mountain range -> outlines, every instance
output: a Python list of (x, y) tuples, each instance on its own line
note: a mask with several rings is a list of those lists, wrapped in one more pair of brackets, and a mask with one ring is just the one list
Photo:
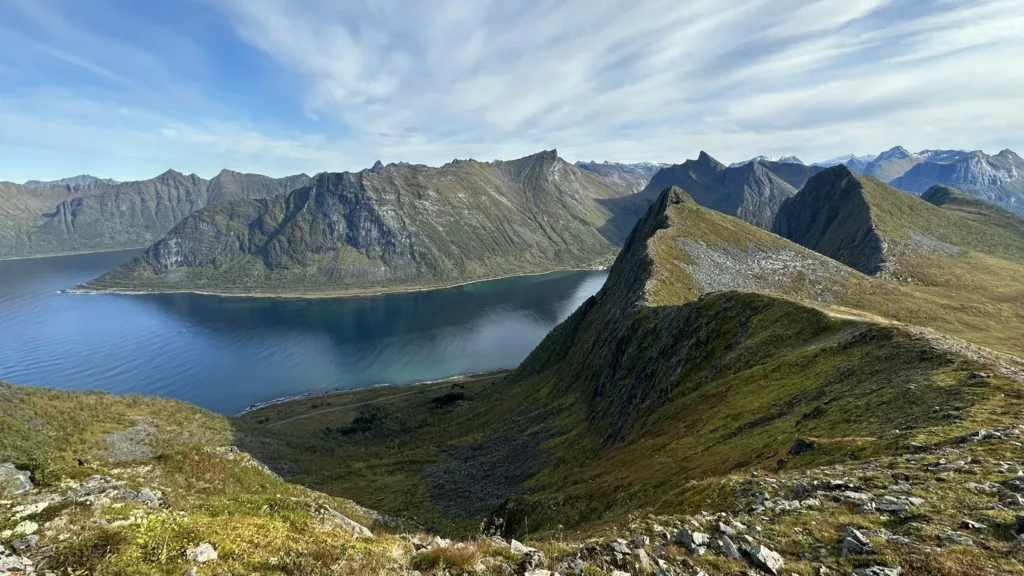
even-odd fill
[(920, 194), (936, 185), (949, 186), (990, 202), (1020, 215), (1024, 215), (1024, 160), (1011, 150), (1004, 150), (993, 156), (980, 151), (954, 150), (924, 150), (914, 154), (900, 145), (874, 156), (860, 156), (849, 155), (813, 165), (825, 167), (843, 164), (856, 172), (877, 178), (898, 188)]
[(774, 162), (786, 164), (804, 164), (804, 162), (794, 155), (790, 154), (785, 154), (778, 158), (762, 155), (757, 156), (749, 160), (730, 164), (729, 167), (732, 168), (741, 166), (747, 164), (762, 162)]
[(739, 218), (761, 228), (770, 229), (776, 213), (783, 201), (794, 195), (820, 167), (807, 167), (801, 163), (760, 160), (727, 167), (702, 150), (696, 159), (665, 167), (658, 171), (642, 191), (634, 195), (614, 201), (617, 205), (612, 209), (616, 218), (626, 226), (639, 219), (665, 188), (677, 186), (687, 190), (691, 198), (699, 204)]
[(420, 165), (391, 164), (353, 173), (320, 173), (306, 186), (273, 198), (221, 202), (187, 216), (146, 252), (120, 268), (82, 286), (87, 289), (148, 290), (187, 290), (233, 293), (333, 294), (446, 285), (510, 275), (603, 265), (611, 259), (633, 222), (620, 227), (605, 202), (629, 194), (627, 189), (562, 160), (554, 149), (513, 161), (480, 162), (462, 159), (437, 168)]
[(30, 188), (37, 188), (51, 186), (65, 186), (72, 187), (89, 185), (95, 183), (99, 183), (111, 185), (119, 184), (117, 180), (100, 178), (89, 175), (81, 175), (77, 176), (51, 181), (46, 181), (32, 180), (26, 181), (23, 185)]
[(627, 164), (604, 161), (600, 163), (593, 161), (576, 161), (575, 166), (593, 172), (615, 184), (622, 186), (631, 193), (639, 192), (645, 188), (653, 175), (669, 164), (647, 162)]
[[(768, 230), (696, 200), (742, 174), (784, 182), (763, 161), (730, 169), (704, 155), (668, 170), (694, 189), (665, 186), (623, 237), (605, 285), (551, 332), (515, 370), (402, 388), (377, 387), (271, 404), (228, 419), (170, 400), (0, 386), (0, 540), (0, 566), (112, 574), (160, 573), (403, 574), (692, 574), (851, 574), (855, 576), (1013, 574), (1024, 570), (1018, 542), (1024, 531), (1024, 484), (1018, 471), (1024, 407), (1024, 219), (949, 187), (932, 187), (919, 197), (842, 165), (816, 170), (794, 195), (781, 199)], [(563, 227), (561, 239), (600, 237), (611, 245), (610, 206), (632, 197), (550, 152), (510, 162), (460, 162), (436, 168), (394, 164), (352, 174), (318, 174), (309, 185), (277, 198), (223, 202), (193, 213), (164, 241), (195, 242), (179, 254), (223, 254), (225, 263), (251, 245), (265, 266), (344, 245), (399, 271), (457, 248), (482, 263), (491, 248), (425, 234), (447, 214), (467, 228), (504, 225), (508, 259), (527, 247), (544, 256), (555, 241), (532, 245), (507, 214), (539, 214)], [(500, 207), (497, 223), (466, 219), (462, 210)], [(162, 261), (160, 242), (136, 263), (141, 270)]]
[(150, 180), (114, 183), (83, 176), (31, 187), (0, 181), (0, 257), (22, 257), (75, 252), (137, 248), (152, 244), (186, 216), (205, 206), (234, 199), (268, 197), (283, 194), (308, 183), (310, 178), (303, 174), (277, 179), (255, 174), (246, 174), (225, 170), (210, 180), (169, 170)]

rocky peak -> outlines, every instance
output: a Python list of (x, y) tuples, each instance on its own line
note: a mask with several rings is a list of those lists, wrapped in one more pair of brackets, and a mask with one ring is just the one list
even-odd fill
[(378, 159), (369, 170), (371, 173), (380, 174), (384, 169), (384, 164)]
[(878, 156), (877, 160), (902, 159), (909, 158), (912, 154), (905, 148), (901, 146), (896, 146), (884, 152), (883, 152)]
[(157, 176), (158, 179), (176, 179), (185, 178), (184, 174), (180, 172), (173, 169), (169, 169)]
[(998, 156), (1004, 157), (1017, 162), (1024, 162), (1020, 156), (1012, 150), (1008, 149), (1001, 150), (997, 155)]
[(721, 163), (704, 151), (701, 150), (696, 161), (697, 165), (704, 169), (715, 171), (720, 171), (726, 169), (725, 165)]

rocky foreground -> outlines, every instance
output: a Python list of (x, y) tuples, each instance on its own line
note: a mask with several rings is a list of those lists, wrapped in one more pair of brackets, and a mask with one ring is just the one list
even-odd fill
[[(526, 543), (491, 535), (456, 541), (416, 531), (415, 526), (284, 482), (257, 461), (233, 448), (209, 448), (159, 459), (98, 466), (82, 463), (85, 477), (55, 479), (0, 463), (0, 574), (342, 574), (649, 575), (771, 574), (886, 576), (902, 574), (1009, 574), (1018, 571), (1024, 552), (1024, 447), (1019, 426), (994, 430), (980, 430), (945, 445), (907, 444), (905, 455), (802, 470), (789, 470), (781, 460), (778, 472), (761, 472), (689, 482), (689, 489), (708, 494), (708, 502), (731, 502), (687, 515), (644, 515), (584, 533), (553, 533)], [(793, 456), (818, 449), (812, 440), (800, 440), (790, 449)], [(501, 528), (492, 524), (484, 527), (493, 534)]]

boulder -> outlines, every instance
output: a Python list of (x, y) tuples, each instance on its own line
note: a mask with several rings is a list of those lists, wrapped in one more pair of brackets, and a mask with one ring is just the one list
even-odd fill
[(34, 534), (17, 539), (11, 542), (12, 547), (16, 553), (20, 554), (34, 550), (37, 546), (39, 540), (38, 536)]
[(959, 546), (972, 547), (974, 546), (973, 540), (966, 535), (958, 532), (945, 532), (938, 535), (939, 540), (945, 543)]
[(557, 567), (557, 571), (559, 574), (563, 574), (567, 576), (579, 576), (583, 574), (585, 569), (584, 564), (580, 558), (569, 558), (560, 562)]
[(762, 545), (756, 545), (744, 549), (744, 554), (750, 564), (756, 568), (773, 576), (779, 576), (781, 568), (784, 566), (784, 560), (779, 554), (769, 549)]
[(650, 544), (650, 540), (648, 536), (639, 534), (634, 537), (635, 546), (638, 548), (645, 548)]
[(320, 511), (323, 516), (331, 522), (356, 538), (369, 537), (373, 536), (372, 532), (364, 526), (350, 519), (327, 506), (323, 506)]
[(842, 556), (857, 555), (865, 554), (871, 550), (871, 543), (861, 532), (851, 527), (847, 527), (842, 544)]
[(852, 571), (852, 576), (900, 576), (902, 569), (898, 567), (870, 566), (872, 567), (859, 568)]
[(723, 534), (717, 538), (718, 549), (723, 556), (730, 559), (740, 559), (741, 555), (739, 551), (728, 535)]
[(710, 536), (704, 533), (692, 531), (685, 527), (678, 531), (675, 537), (676, 543), (683, 545), (692, 553), (698, 548), (705, 548), (710, 544), (711, 540)]
[(26, 493), (34, 489), (34, 485), (31, 480), (31, 476), (30, 472), (17, 469), (12, 463), (0, 463), (0, 496), (20, 495)]
[(188, 561), (199, 563), (204, 563), (217, 560), (218, 555), (213, 545), (207, 542), (186, 551), (186, 557)]
[(538, 550), (533, 549), (523, 554), (520, 559), (519, 564), (520, 570), (525, 571), (533, 570), (541, 567), (544, 563), (545, 558), (544, 553)]
[(11, 574), (33, 573), (33, 563), (30, 559), (16, 555), (7, 555), (0, 553), (0, 574), (6, 575)]
[(909, 511), (910, 504), (908, 500), (904, 498), (897, 498), (890, 496), (883, 496), (876, 500), (874, 504), (876, 509), (887, 512), (896, 513)]
[(512, 552), (521, 555), (530, 552), (537, 551), (534, 548), (527, 546), (516, 540), (512, 539), (509, 545)]
[(961, 528), (969, 530), (981, 530), (988, 529), (986, 525), (966, 519), (961, 522)]
[(634, 550), (635, 564), (638, 572), (642, 574), (647, 574), (652, 572), (656, 569), (654, 562), (648, 553), (643, 548), (638, 548)]
[(616, 539), (609, 542), (609, 546), (612, 550), (614, 552), (625, 555), (631, 555), (631, 551), (625, 540), (620, 539)]

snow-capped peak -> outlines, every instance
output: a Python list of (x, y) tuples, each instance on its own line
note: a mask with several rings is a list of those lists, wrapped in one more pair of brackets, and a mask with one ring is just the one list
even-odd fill
[(877, 160), (898, 159), (910, 158), (913, 154), (911, 153), (905, 148), (901, 146), (896, 146), (886, 151), (885, 151), (878, 155)]
[(760, 155), (745, 161), (733, 163), (728, 166), (731, 168), (739, 167), (752, 163), (764, 161), (794, 164), (804, 164), (799, 158), (791, 154), (786, 154), (777, 158), (765, 155)]

